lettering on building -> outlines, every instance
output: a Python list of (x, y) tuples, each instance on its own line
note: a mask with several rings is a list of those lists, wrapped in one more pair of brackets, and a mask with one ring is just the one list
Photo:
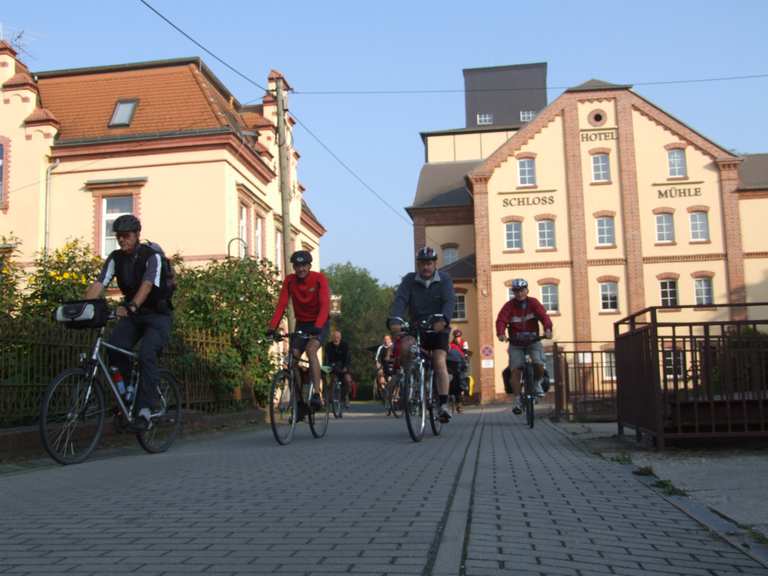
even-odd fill
[(658, 199), (671, 199), (678, 198), (697, 197), (702, 195), (702, 191), (701, 187), (671, 187), (664, 189), (658, 190)]
[(555, 195), (539, 195), (537, 196), (528, 196), (517, 198), (505, 198), (502, 203), (503, 208), (504, 207), (539, 206), (550, 205), (554, 204), (555, 199)]
[(580, 136), (581, 142), (591, 142), (606, 141), (617, 140), (617, 133), (616, 129), (607, 129), (609, 130), (592, 131), (582, 132)]

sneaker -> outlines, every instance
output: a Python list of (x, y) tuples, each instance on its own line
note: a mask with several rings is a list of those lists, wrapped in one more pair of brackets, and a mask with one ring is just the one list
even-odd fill
[(545, 395), (545, 391), (543, 389), (541, 385), (541, 380), (539, 380), (535, 382), (534, 387), (534, 394), (538, 397), (542, 397)]
[(438, 414), (439, 420), (443, 423), (448, 423), (451, 418), (450, 414), (448, 410), (447, 404), (441, 404), (439, 408)]
[(318, 393), (314, 393), (310, 401), (310, 405), (313, 410), (321, 410), (323, 407), (323, 402), (321, 397)]
[(152, 414), (149, 408), (144, 407), (138, 413), (136, 417), (131, 424), (131, 428), (137, 431), (144, 431), (148, 430), (151, 426), (151, 422)]
[(513, 402), (513, 405), (512, 410), (514, 414), (518, 415), (522, 413), (522, 398), (519, 394)]

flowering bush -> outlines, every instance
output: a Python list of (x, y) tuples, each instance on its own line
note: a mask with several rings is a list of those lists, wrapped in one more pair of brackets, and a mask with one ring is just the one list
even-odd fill
[(0, 236), (0, 270), (0, 317), (7, 316), (12, 316), (17, 312), (20, 305), (21, 293), (21, 287), (24, 274), (21, 268), (13, 258), (19, 254), (18, 246), (19, 242), (14, 236), (9, 237)]

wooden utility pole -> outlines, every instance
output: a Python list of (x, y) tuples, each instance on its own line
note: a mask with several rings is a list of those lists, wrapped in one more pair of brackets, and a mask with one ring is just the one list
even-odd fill
[[(283, 266), (284, 276), (289, 275), (291, 250), (291, 231), (290, 208), (291, 197), (290, 182), (290, 166), (288, 154), (288, 147), (285, 112), (286, 113), (283, 87), (284, 79), (278, 76), (275, 80), (276, 87), (278, 155), (279, 176), (282, 216)], [(288, 314), (289, 330), (293, 331), (295, 324), (295, 318), (291, 307), (288, 307)]]

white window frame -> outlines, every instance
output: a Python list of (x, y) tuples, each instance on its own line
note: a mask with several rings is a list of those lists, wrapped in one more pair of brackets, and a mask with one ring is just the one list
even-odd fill
[(478, 126), (482, 126), (493, 125), (494, 117), (492, 113), (476, 113), (476, 122)]
[[(600, 306), (601, 311), (615, 312), (619, 310), (619, 305), (618, 282), (602, 282), (599, 284), (600, 288)], [(610, 304), (611, 299), (615, 300), (615, 307), (606, 306), (606, 304)]]
[(456, 294), (455, 306), (453, 313), (452, 320), (463, 321), (467, 320), (466, 311), (466, 301), (465, 294)]
[(532, 121), (535, 117), (536, 116), (536, 112), (532, 110), (521, 110), (520, 113), (520, 121), (523, 122), (528, 122)]
[(239, 203), (239, 234), (240, 240), (238, 243), (238, 253), (240, 258), (244, 258), (247, 256), (248, 248), (248, 244), (247, 240), (248, 236), (248, 206), (242, 203)]
[(668, 161), (668, 172), (670, 178), (683, 178), (687, 177), (687, 166), (685, 150), (684, 148), (674, 148), (667, 151)]
[(520, 158), (518, 161), (518, 180), (519, 186), (537, 186), (536, 177), (535, 158)]
[[(113, 222), (119, 217), (126, 215), (133, 214), (134, 206), (134, 199), (132, 195), (128, 194), (126, 195), (111, 195), (102, 197), (101, 216), (102, 216), (101, 245), (101, 256), (105, 258), (114, 250), (120, 247), (116, 241), (116, 236), (107, 222)], [(124, 199), (128, 197), (131, 201), (131, 210), (127, 212), (112, 213), (108, 215), (107, 206), (109, 201), (119, 199)], [(115, 239), (115, 245), (107, 251), (108, 240), (113, 238)]]
[(660, 294), (660, 302), (662, 307), (674, 308), (679, 307), (679, 292), (677, 279), (664, 279), (659, 282)]
[(713, 282), (711, 277), (699, 277), (694, 279), (694, 296), (696, 305), (701, 306), (710, 306), (714, 304)]
[(508, 300), (512, 300), (514, 297), (514, 292), (512, 288), (510, 287), (508, 287), (507, 292), (508, 296)]
[(708, 213), (705, 211), (692, 211), (689, 218), (690, 226), (691, 241), (710, 241)]
[(522, 221), (513, 221), (505, 222), (505, 246), (507, 250), (523, 250), (523, 240)]
[(656, 215), (656, 243), (671, 243), (675, 242), (674, 215), (668, 212), (663, 212)]
[(542, 219), (537, 222), (538, 234), (538, 247), (541, 249), (552, 249), (556, 248), (556, 242), (555, 221), (552, 219)]
[(264, 218), (257, 213), (254, 214), (254, 237), (253, 241), (254, 247), (253, 252), (254, 258), (259, 259), (263, 258), (264, 223)]
[[(615, 235), (615, 218), (612, 216), (601, 216), (596, 219), (596, 224), (597, 246), (616, 246)], [(608, 231), (610, 228), (610, 241), (605, 241), (608, 236)], [(604, 223), (601, 231), (601, 222)], [(606, 224), (610, 222), (610, 225)]]
[(675, 376), (679, 379), (685, 379), (686, 357), (685, 350), (673, 349), (671, 350), (663, 350), (662, 354), (663, 368), (664, 376), (668, 378), (674, 378)]
[(602, 153), (592, 155), (592, 182), (608, 182), (611, 180), (610, 171), (610, 159), (608, 154)]
[(447, 265), (453, 263), (459, 259), (458, 254), (458, 248), (454, 246), (451, 246), (443, 248), (443, 265)]
[(542, 284), (540, 290), (541, 302), (547, 312), (559, 312), (559, 286), (556, 284)]
[(616, 381), (616, 372), (615, 351), (603, 351), (601, 355), (602, 367), (602, 377), (603, 381)]

